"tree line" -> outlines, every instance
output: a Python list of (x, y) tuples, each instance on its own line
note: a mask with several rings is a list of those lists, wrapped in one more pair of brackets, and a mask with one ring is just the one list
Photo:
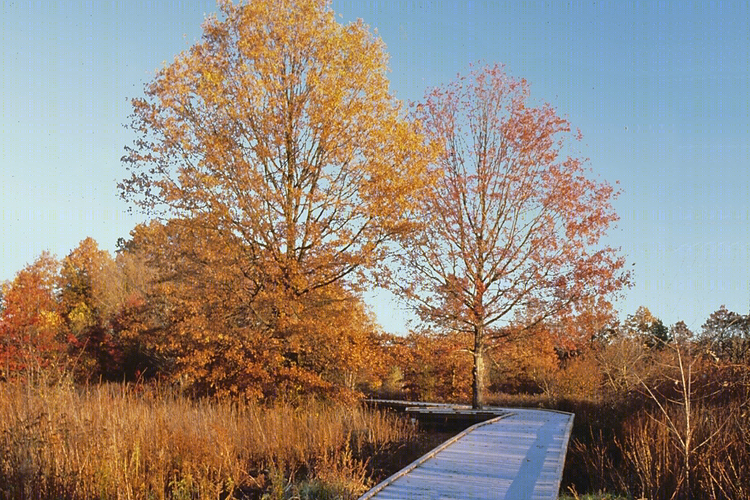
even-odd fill
[[(45, 252), (0, 287), (0, 379), (5, 380), (23, 375), (67, 372), (79, 381), (164, 379), (200, 394), (240, 395), (254, 399), (315, 393), (349, 398), (358, 392), (425, 400), (466, 401), (472, 398), (473, 364), (471, 331), (429, 329), (402, 336), (384, 333), (359, 296), (343, 288), (331, 288), (297, 305), (300, 309), (283, 336), (237, 327), (238, 301), (233, 287), (224, 282), (217, 283), (175, 267), (170, 270), (153, 268), (143, 248), (143, 238), (164, 237), (167, 227), (155, 223), (137, 227), (131, 240), (122, 240), (115, 255), (100, 249), (94, 239), (86, 238), (62, 260)], [(639, 390), (640, 382), (660, 372), (653, 360), (663, 350), (686, 344), (724, 367), (750, 365), (750, 317), (721, 307), (709, 316), (698, 333), (691, 331), (682, 321), (667, 327), (644, 306), (620, 322), (611, 308), (593, 308), (572, 318), (551, 318), (530, 327), (520, 322), (501, 330), (486, 343), (485, 359), (489, 366), (484, 381), (493, 393), (523, 393), (596, 400), (606, 394), (623, 394)], [(165, 259), (160, 255), (156, 261), (177, 263), (177, 255)], [(156, 245), (182, 252), (188, 249)]]

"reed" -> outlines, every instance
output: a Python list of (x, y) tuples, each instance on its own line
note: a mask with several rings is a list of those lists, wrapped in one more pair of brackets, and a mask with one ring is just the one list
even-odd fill
[(367, 456), (414, 439), (416, 433), (409, 423), (389, 414), (356, 406), (312, 401), (297, 405), (278, 402), (269, 406), (228, 401), (193, 400), (170, 390), (129, 385), (107, 384), (82, 388), (63, 383), (50, 386), (3, 382), (0, 386), (0, 497), (8, 499), (84, 499), (97, 498), (128, 499), (237, 498), (281, 493), (281, 498), (300, 497), (299, 484), (339, 490), (342, 498), (356, 497), (372, 480)]
[(584, 407), (564, 409), (576, 411), (576, 425), (566, 465), (566, 484), (581, 491), (592, 492), (601, 491), (618, 492), (629, 498), (647, 498), (653, 500), (708, 500), (750, 498), (750, 387), (747, 367), (741, 366), (696, 365), (691, 368), (684, 365), (671, 374), (664, 371), (660, 380), (652, 381), (649, 389), (614, 402), (600, 403), (595, 411), (587, 411)]

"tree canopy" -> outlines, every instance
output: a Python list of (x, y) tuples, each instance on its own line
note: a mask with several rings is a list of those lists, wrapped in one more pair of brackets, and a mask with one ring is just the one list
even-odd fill
[[(427, 177), (430, 148), (388, 87), (385, 45), (360, 21), (342, 26), (325, 0), (276, 0), (242, 3), (220, 2), (222, 16), (206, 20), (202, 40), (161, 70), (146, 88), (146, 97), (133, 100), (132, 128), (139, 136), (123, 158), (132, 175), (120, 184), (122, 196), (160, 220), (134, 231), (133, 248), (159, 271), (159, 296), (168, 302), (146, 314), (142, 327), (153, 333), (169, 328), (180, 333), (160, 346), (177, 355), (178, 363), (195, 383), (258, 395), (280, 380), (293, 387), (323, 387), (328, 382), (321, 364), (326, 347), (345, 349), (347, 343), (366, 345), (373, 327), (356, 294), (362, 276), (380, 271), (393, 242), (407, 236), (413, 224), (411, 213)], [(343, 374), (342, 350), (334, 366)], [(342, 314), (338, 321), (329, 318), (337, 309)], [(311, 345), (317, 341), (319, 351), (313, 355)], [(330, 342), (333, 330), (339, 333), (336, 342)]]
[(381, 261), (386, 242), (402, 235), (409, 225), (408, 213), (426, 176), (423, 140), (387, 87), (387, 56), (382, 42), (360, 21), (345, 26), (337, 23), (326, 0), (277, 0), (238, 4), (221, 2), (222, 19), (211, 17), (204, 24), (203, 40), (162, 69), (147, 87), (145, 98), (134, 99), (133, 129), (140, 136), (124, 157), (132, 176), (121, 184), (122, 196), (150, 212), (198, 226), (219, 239), (224, 251), (233, 254), (254, 294), (276, 287), (297, 296), (340, 280)]
[(575, 312), (577, 305), (592, 297), (609, 295), (626, 284), (628, 277), (622, 270), (624, 259), (600, 241), (617, 217), (610, 203), (616, 193), (608, 183), (590, 179), (581, 158), (567, 154), (575, 138), (568, 123), (549, 105), (531, 106), (527, 82), (508, 76), (499, 65), (481, 68), (445, 86), (432, 90), (416, 110), (430, 141), (443, 148), (432, 168), (441, 178), (422, 199), (419, 215), (424, 223), (418, 236), (410, 240), (399, 260), (399, 273), (407, 278), (393, 283), (398, 291), (415, 303), (423, 319), (445, 328), (473, 334), (474, 376), (474, 406), (481, 406), (484, 371), (484, 358), (488, 337), (505, 330), (499, 327), (517, 319), (530, 326), (548, 317)]

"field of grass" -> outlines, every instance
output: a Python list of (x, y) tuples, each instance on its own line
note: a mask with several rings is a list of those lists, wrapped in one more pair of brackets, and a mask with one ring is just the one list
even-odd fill
[[(447, 436), (420, 433), (406, 418), (352, 404), (312, 400), (291, 404), (280, 401), (267, 405), (224, 400), (190, 398), (170, 389), (130, 384), (105, 384), (82, 387), (67, 383), (0, 382), (0, 499), (170, 499), (349, 500), (434, 447)], [(682, 499), (696, 500), (750, 498), (750, 372), (741, 367), (695, 371), (696, 384), (686, 391), (669, 379), (655, 382), (653, 392), (634, 392), (622, 397), (601, 400), (554, 398), (542, 395), (491, 395), (489, 404), (513, 407), (547, 407), (576, 413), (563, 481), (564, 500), (619, 500), (623, 498)]]
[(267, 498), (273, 500), (287, 498), (355, 498), (376, 480), (394, 471), (388, 469), (391, 458), (410, 453), (420, 453), (416, 430), (404, 419), (378, 411), (339, 404), (313, 401), (300, 405), (277, 403), (267, 406), (216, 401), (195, 401), (170, 391), (112, 384), (82, 388), (69, 385), (35, 386), (18, 383), (0, 383), (0, 497), (6, 499), (118, 499)]

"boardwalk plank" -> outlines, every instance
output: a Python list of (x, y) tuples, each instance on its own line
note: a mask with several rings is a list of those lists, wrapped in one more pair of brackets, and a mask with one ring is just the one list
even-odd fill
[(508, 414), (474, 426), (445, 443), (366, 493), (360, 500), (421, 500), (468, 499), (479, 500), (501, 499), (512, 500), (553, 500), (557, 498), (573, 419), (573, 414), (543, 410), (516, 409), (504, 409)]

